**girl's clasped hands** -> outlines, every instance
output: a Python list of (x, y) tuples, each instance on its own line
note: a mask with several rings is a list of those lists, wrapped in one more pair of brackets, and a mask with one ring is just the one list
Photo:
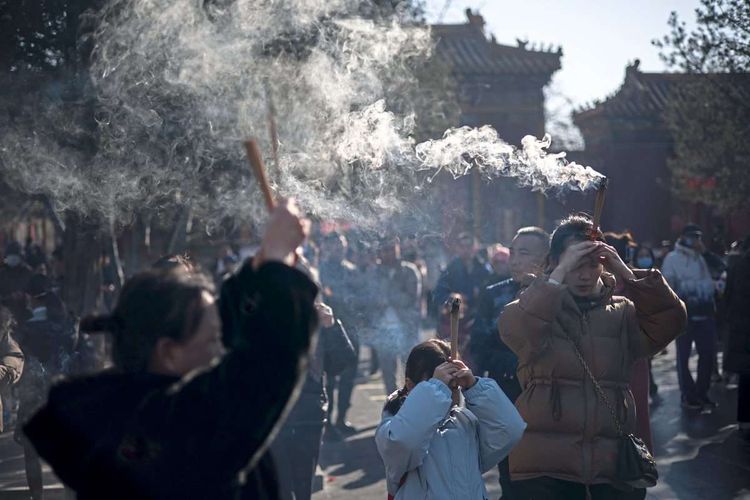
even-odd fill
[(433, 378), (439, 380), (452, 389), (459, 387), (465, 390), (471, 388), (476, 382), (476, 378), (472, 372), (463, 361), (449, 358), (449, 360), (437, 366), (434, 371)]

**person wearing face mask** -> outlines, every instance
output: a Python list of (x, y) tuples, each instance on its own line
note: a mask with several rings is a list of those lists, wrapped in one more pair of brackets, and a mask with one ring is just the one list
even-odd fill
[(635, 258), (634, 267), (638, 269), (651, 269), (656, 267), (656, 261), (653, 250), (649, 246), (643, 245), (639, 245), (635, 253)]
[[(677, 371), (683, 407), (687, 409), (701, 409), (705, 407), (716, 407), (715, 403), (709, 399), (708, 395), (715, 358), (716, 342), (715, 299), (716, 287), (703, 254), (705, 250), (702, 239), (702, 230), (696, 225), (688, 223), (683, 230), (680, 238), (675, 245), (675, 249), (665, 257), (662, 267), (662, 272), (665, 278), (687, 306), (688, 320), (686, 333), (677, 340)], [(688, 364), (694, 342), (698, 353), (697, 378), (693, 378)]]
[[(685, 307), (657, 270), (631, 270), (622, 260), (614, 248), (599, 240), (592, 240), (593, 224), (588, 216), (576, 215), (565, 219), (553, 232), (548, 259), (549, 276), (538, 276), (517, 300), (507, 305), (500, 316), (499, 331), (502, 339), (518, 357), (518, 377), (523, 388), (515, 404), (528, 426), (524, 436), (510, 455), (510, 471), (516, 498), (549, 500), (577, 498), (634, 500), (645, 498), (645, 490), (628, 487), (619, 480), (617, 464), (620, 430), (625, 436), (635, 431), (636, 420), (634, 399), (629, 384), (632, 366), (637, 359), (656, 353), (675, 338), (683, 329), (686, 322)], [(613, 294), (618, 280), (623, 286), (623, 297)], [(601, 391), (595, 388), (591, 378), (596, 378)]]
[(11, 241), (6, 247), (3, 262), (0, 266), (0, 303), (9, 309), (12, 313), (17, 324), (20, 324), (29, 319), (30, 314), (27, 305), (27, 298), (25, 292), (33, 273), (30, 267), (24, 262), (21, 244), (15, 241)]

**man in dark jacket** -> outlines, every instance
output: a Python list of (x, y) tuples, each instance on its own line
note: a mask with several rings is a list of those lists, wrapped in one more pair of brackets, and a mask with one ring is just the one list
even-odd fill
[(478, 303), (478, 297), (482, 289), (491, 273), (487, 265), (478, 258), (476, 252), (476, 244), (472, 235), (468, 233), (462, 233), (457, 236), (456, 256), (448, 265), (439, 278), (433, 295), (433, 299), (439, 311), (450, 295), (456, 293), (461, 294), (465, 303), (465, 322), (473, 319)]
[[(358, 293), (360, 274), (355, 265), (346, 259), (348, 243), (344, 235), (333, 232), (324, 237), (321, 243), (321, 261), (319, 270), (325, 302), (331, 306), (337, 319), (342, 322), (355, 353), (351, 363), (342, 370), (338, 376), (328, 372), (326, 391), (329, 399), (328, 418), (329, 430), (349, 435), (356, 431), (345, 417), (351, 404), (351, 398), (357, 373), (357, 363), (359, 352), (358, 328), (363, 319), (358, 312), (357, 299), (362, 294)], [(333, 419), (334, 399), (336, 403), (336, 420)], [(337, 398), (335, 395), (338, 386)]]
[(479, 294), (486, 285), (491, 274), (490, 267), (477, 256), (477, 248), (475, 238), (470, 233), (462, 233), (458, 235), (455, 247), (456, 256), (441, 274), (437, 282), (433, 295), (433, 310), (438, 311), (437, 337), (447, 339), (451, 336), (451, 324), (449, 315), (450, 309), (447, 305), (448, 299), (452, 297), (460, 297), (462, 302), (459, 315), (458, 332), (458, 344), (459, 352), (463, 353), (462, 359), (473, 369), (477, 369), (475, 361), (469, 353), (467, 348), (470, 341), (470, 334), (474, 322), (478, 304)]
[[(518, 360), (517, 356), (507, 347), (498, 334), (497, 321), (506, 305), (515, 300), (521, 290), (528, 282), (528, 276), (541, 274), (549, 248), (550, 235), (539, 227), (524, 227), (517, 232), (510, 247), (509, 266), (512, 277), (486, 287), (480, 295), (478, 309), (471, 336), (470, 350), (473, 358), (479, 369), (479, 373), (488, 373), (498, 384), (511, 401), (515, 401), (522, 391), (516, 375)], [(498, 466), (503, 495), (506, 500), (514, 498), (512, 484), (510, 480), (508, 460), (506, 457)]]
[(739, 374), (738, 395), (738, 424), (743, 437), (750, 440), (750, 235), (743, 242), (741, 255), (733, 259), (727, 273), (727, 285), (724, 297), (725, 298), (729, 336), (725, 351), (724, 368), (729, 371)]
[(480, 294), (476, 320), (473, 327), (470, 348), (480, 373), (488, 372), (489, 376), (497, 381), (506, 394), (513, 400), (520, 391), (516, 378), (517, 358), (502, 342), (497, 333), (497, 321), (504, 307), (515, 299), (529, 275), (537, 275), (542, 272), (549, 245), (549, 234), (539, 227), (525, 227), (517, 231), (510, 248), (509, 263), (511, 277), (489, 285)]
[(12, 241), (7, 246), (5, 250), (3, 263), (0, 266), (0, 303), (6, 307), (12, 312), (16, 322), (20, 324), (28, 319), (29, 313), (27, 305), (27, 301), (25, 293), (33, 272), (23, 259), (23, 255), (21, 246), (17, 241)]

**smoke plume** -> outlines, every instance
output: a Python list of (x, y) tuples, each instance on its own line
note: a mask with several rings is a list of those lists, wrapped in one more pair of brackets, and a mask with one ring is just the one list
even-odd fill
[[(433, 42), (427, 27), (402, 23), (395, 17), (361, 18), (365, 2), (354, 0), (111, 0), (101, 11), (84, 13), (91, 29), (78, 43), (92, 48), (87, 74), (66, 69), (44, 78), (18, 71), (8, 80), (8, 88), (23, 88), (24, 92), (10, 93), (3, 105), (15, 118), (0, 126), (0, 161), (6, 181), (26, 193), (49, 195), (57, 209), (100, 215), (125, 222), (135, 210), (186, 207), (207, 221), (230, 217), (257, 219), (263, 215), (262, 200), (251, 179), (241, 143), (247, 137), (259, 138), (262, 150), (269, 155), (268, 100), (273, 97), (278, 127), (280, 172), (271, 167), (269, 174), (280, 194), (297, 197), (307, 211), (321, 217), (344, 217), (360, 224), (372, 224), (398, 211), (419, 186), (419, 170), (446, 170), (457, 176), (474, 166), (491, 175), (517, 176), (521, 184), (543, 191), (585, 190), (593, 186), (600, 174), (546, 152), (550, 138), (539, 141), (527, 137), (519, 151), (502, 141), (490, 127), (449, 129), (442, 139), (414, 145), (415, 109), (403, 101), (403, 89), (416, 86), (415, 68), (430, 57)], [(398, 101), (397, 111), (388, 107)]]
[(421, 143), (416, 146), (416, 155), (424, 169), (446, 170), (456, 177), (467, 174), (471, 168), (478, 168), (489, 177), (503, 176), (516, 178), (520, 185), (546, 193), (564, 194), (569, 191), (584, 191), (597, 188), (604, 176), (590, 167), (582, 166), (574, 162), (570, 163), (565, 159), (565, 153), (551, 153), (547, 151), (551, 143), (551, 137), (546, 134), (542, 140), (528, 134), (522, 140), (522, 148), (519, 149), (503, 141), (492, 127), (486, 126), (479, 128), (466, 127), (449, 129), (441, 139)]

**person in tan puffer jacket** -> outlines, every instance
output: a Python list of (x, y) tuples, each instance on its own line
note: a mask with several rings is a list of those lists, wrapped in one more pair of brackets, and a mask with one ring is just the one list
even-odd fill
[[(657, 270), (631, 270), (622, 262), (615, 249), (603, 242), (591, 240), (592, 222), (585, 216), (571, 216), (560, 224), (553, 234), (548, 263), (552, 271), (548, 278), (540, 277), (503, 311), (499, 321), (500, 338), (519, 356), (518, 377), (524, 390), (515, 404), (528, 426), (523, 438), (510, 454), (510, 470), (515, 490), (521, 499), (643, 499), (646, 489), (624, 491), (614, 487), (618, 440), (616, 426), (607, 407), (598, 397), (577, 356), (571, 340), (577, 341), (586, 362), (616, 410), (626, 434), (634, 431), (636, 420), (634, 399), (628, 384), (631, 365), (636, 359), (657, 353), (681, 333), (686, 325), (685, 307)], [(623, 280), (625, 296), (613, 296), (615, 280)]]

